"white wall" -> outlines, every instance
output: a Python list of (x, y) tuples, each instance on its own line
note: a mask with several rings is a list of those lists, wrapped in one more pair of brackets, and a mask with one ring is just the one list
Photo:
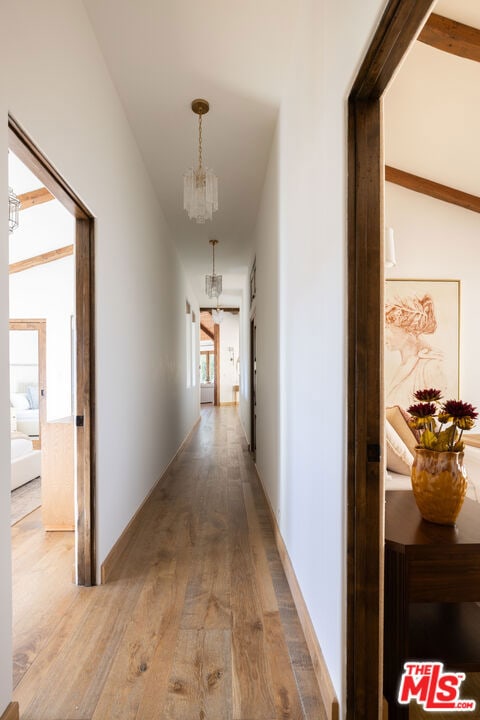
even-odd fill
[[(10, 447), (9, 390), (8, 382), (9, 366), (8, 322), (8, 251), (7, 232), (1, 234), (0, 251), (0, 326), (2, 330), (0, 340), (0, 377), (4, 379), (0, 384), (0, 576), (3, 580), (0, 584), (0, 677), (0, 714), (4, 711), (12, 697), (12, 662), (11, 645), (12, 641), (11, 620), (11, 557), (10, 544), (11, 540), (10, 525)], [(0, 153), (0, 196), (6, 198), (8, 190), (7, 179), (7, 151)], [(0, 116), (5, 118), (5, 95), (4, 76), (0, 69)], [(0, 228), (8, 228), (7, 203), (0, 203)], [(4, 149), (7, 143), (7, 130), (6, 123), (0, 123), (0, 147)]]
[[(233, 393), (233, 386), (239, 384), (239, 380), (237, 360), (239, 357), (239, 315), (225, 312), (220, 328), (220, 403), (233, 403), (238, 396)], [(233, 347), (233, 352), (228, 349)]]
[(345, 696), (346, 624), (346, 300), (347, 97), (369, 39), (385, 3), (374, 0), (367, 2), (302, 0), (301, 18), (297, 33), (294, 55), (273, 143), (255, 233), (257, 261), (257, 419), (257, 466), (277, 518), (344, 713)]
[[(0, 30), (0, 190), (7, 196), (7, 111), (10, 111), (95, 215), (95, 260), (97, 424), (97, 555), (101, 563), (141, 502), (159, 477), (196, 420), (199, 406), (198, 387), (186, 390), (184, 315), (186, 297), (193, 298), (161, 212), (81, 2), (77, 0), (44, 0), (40, 3), (20, 0), (3, 8)], [(0, 203), (0, 224), (3, 240), (0, 244), (0, 403), (0, 571), (3, 580), (0, 589), (0, 713), (11, 699), (10, 572), (8, 501), (9, 482), (8, 341), (8, 241), (5, 211)], [(20, 33), (10, 31), (12, 27), (22, 28)]]
[(386, 223), (394, 228), (397, 265), (385, 271), (388, 278), (419, 279), (460, 279), (460, 397), (480, 408), (480, 382), (478, 376), (478, 362), (480, 355), (480, 337), (478, 333), (478, 310), (480, 303), (480, 286), (478, 279), (480, 268), (480, 214), (386, 183), (385, 188), (385, 211)]

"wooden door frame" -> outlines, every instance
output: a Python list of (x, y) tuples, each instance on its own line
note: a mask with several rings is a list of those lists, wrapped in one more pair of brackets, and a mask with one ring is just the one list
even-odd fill
[(46, 422), (46, 397), (45, 393), (46, 389), (46, 319), (10, 319), (9, 324), (10, 331), (34, 331), (38, 332), (38, 378), (39, 422), (39, 442), (35, 446), (37, 450), (41, 448), (42, 431), (44, 431)]
[(250, 450), (252, 453), (254, 460), (256, 459), (256, 373), (255, 369), (256, 361), (256, 316), (253, 312), (250, 318)]
[(78, 585), (95, 585), (95, 384), (94, 303), (94, 218), (85, 205), (12, 116), (8, 117), (8, 146), (22, 162), (42, 181), (45, 186), (76, 219), (75, 237), (76, 347), (76, 459), (76, 539), (75, 580)]
[(214, 323), (214, 376), (215, 374), (214, 383), (214, 406), (220, 406), (220, 345), (220, 326), (218, 323)]
[(383, 315), (384, 254), (383, 186), (384, 182), (382, 96), (425, 21), (433, 4), (432, 0), (390, 0), (373, 38), (349, 96), (348, 160), (348, 413), (347, 568), (347, 718), (378, 719), (382, 712), (383, 639), (384, 471)]

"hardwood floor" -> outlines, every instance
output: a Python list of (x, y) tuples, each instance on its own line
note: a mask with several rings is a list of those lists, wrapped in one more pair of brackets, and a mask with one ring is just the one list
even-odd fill
[(119, 561), (108, 585), (81, 589), (71, 584), (72, 556), (72, 533), (43, 533), (34, 514), (14, 527), (14, 586), (15, 700), (19, 701), (21, 720), (323, 720), (326, 716), (302, 631), (274, 542), (268, 512), (240, 426), (235, 407), (204, 409), (199, 427), (146, 504), (135, 538)]

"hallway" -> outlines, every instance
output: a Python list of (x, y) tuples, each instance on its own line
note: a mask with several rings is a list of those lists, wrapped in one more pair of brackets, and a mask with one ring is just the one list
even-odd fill
[[(268, 512), (235, 409), (224, 407), (203, 409), (201, 423), (145, 506), (138, 532), (107, 585), (94, 588), (69, 587), (57, 608), (54, 598), (42, 613), (50, 615), (51, 636), (42, 638), (14, 692), (22, 720), (198, 719), (203, 720), (319, 720), (326, 717), (304, 638), (274, 541)], [(38, 568), (35, 593), (44, 596), (49, 577)]]

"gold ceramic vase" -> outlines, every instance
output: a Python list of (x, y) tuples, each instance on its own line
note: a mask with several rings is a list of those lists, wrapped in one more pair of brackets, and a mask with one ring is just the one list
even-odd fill
[(424, 519), (438, 524), (449, 525), (454, 525), (463, 504), (467, 488), (467, 474), (463, 462), (464, 456), (463, 452), (438, 452), (421, 448), (416, 448), (411, 475), (412, 487), (416, 502), (421, 514)]

